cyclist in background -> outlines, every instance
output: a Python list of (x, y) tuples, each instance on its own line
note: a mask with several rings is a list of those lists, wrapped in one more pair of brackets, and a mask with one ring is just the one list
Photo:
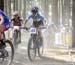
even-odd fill
[[(15, 11), (13, 14), (12, 18), (11, 19), (11, 23), (12, 23), (14, 27), (14, 32), (15, 30), (15, 26), (19, 26), (18, 27), (22, 25), (23, 23), (23, 18), (20, 16), (18, 11)], [(18, 30), (19, 34), (19, 43), (21, 43), (21, 30), (20, 29)]]
[(0, 11), (0, 39), (1, 45), (0, 43), (0, 48), (5, 48), (6, 44), (5, 46), (4, 40), (4, 36), (5, 38), (4, 32), (9, 29), (10, 25), (9, 19), (7, 15), (1, 10)]

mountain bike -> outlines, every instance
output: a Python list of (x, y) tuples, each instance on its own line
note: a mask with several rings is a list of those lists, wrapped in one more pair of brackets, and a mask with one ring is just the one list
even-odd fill
[(31, 26), (29, 31), (31, 36), (30, 36), (28, 44), (28, 57), (30, 61), (33, 61), (35, 58), (38, 51), (39, 58), (40, 57), (42, 57), (43, 51), (43, 39), (39, 34), (39, 29), (45, 29), (47, 27), (42, 26), (35, 28), (37, 27), (32, 26), (32, 28)]
[(13, 37), (13, 41), (14, 45), (13, 43), (14, 47), (14, 48), (18, 48), (18, 44), (21, 43), (21, 35), (19, 30), (20, 28), (20, 26), (15, 26), (13, 27), (14, 29)]

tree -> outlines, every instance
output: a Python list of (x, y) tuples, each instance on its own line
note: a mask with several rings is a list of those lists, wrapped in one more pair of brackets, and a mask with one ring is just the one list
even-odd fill
[(4, 0), (0, 0), (0, 9), (3, 10), (4, 10)]
[(53, 22), (58, 26), (59, 23), (58, 18), (58, 0), (52, 0), (52, 22)]
[(23, 0), (23, 14), (22, 12), (23, 18), (26, 18), (26, 0)]
[(75, 48), (75, 0), (73, 0), (72, 12), (72, 24), (73, 28), (72, 33), (72, 47)]
[(13, 7), (14, 11), (17, 11), (18, 9), (18, 0), (13, 0)]

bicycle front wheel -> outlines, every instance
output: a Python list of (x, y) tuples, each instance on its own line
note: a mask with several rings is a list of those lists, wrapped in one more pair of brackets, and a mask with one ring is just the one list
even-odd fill
[(17, 49), (18, 47), (17, 39), (18, 37), (18, 33), (15, 31), (13, 35), (13, 43), (14, 49)]
[(6, 57), (3, 58), (3, 60), (2, 65), (11, 65), (13, 61), (14, 55), (14, 48), (12, 44), (13, 43), (8, 40), (6, 40), (5, 43), (6, 44), (5, 51)]
[(36, 52), (35, 43), (32, 36), (31, 37), (29, 40), (28, 45), (28, 57), (30, 61), (33, 61), (34, 60), (36, 56)]

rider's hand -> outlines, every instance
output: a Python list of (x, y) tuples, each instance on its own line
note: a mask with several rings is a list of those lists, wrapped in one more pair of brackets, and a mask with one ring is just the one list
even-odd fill
[(27, 26), (26, 29), (27, 30), (28, 30)]

